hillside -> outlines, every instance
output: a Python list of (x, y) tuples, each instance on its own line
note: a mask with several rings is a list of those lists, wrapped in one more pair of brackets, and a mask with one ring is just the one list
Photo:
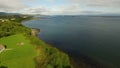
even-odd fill
[(52, 47), (48, 44), (47, 44), (43, 41), (39, 39), (35, 36), (34, 37), (31, 33), (31, 29), (26, 27), (22, 25), (21, 24), (20, 22), (24, 20), (27, 20), (33, 17), (29, 16), (19, 15), (15, 16), (13, 15), (11, 16), (1, 16), (0, 19), (1, 17), (0, 26), (0, 44), (5, 45), (6, 47), (6, 48), (0, 55), (0, 68), (71, 68), (70, 60), (69, 59), (68, 55), (64, 53), (53, 47)]
[(34, 68), (35, 67), (34, 60), (33, 60), (36, 55), (35, 48), (35, 46), (29, 43), (31, 42), (29, 40), (25, 40), (27, 39), (21, 34), (17, 34), (15, 35), (14, 35), (6, 37), (0, 39), (0, 44), (3, 44), (7, 46), (7, 47), (0, 55), (0, 60), (1, 64), (0, 65), (3, 66), (10, 68)]

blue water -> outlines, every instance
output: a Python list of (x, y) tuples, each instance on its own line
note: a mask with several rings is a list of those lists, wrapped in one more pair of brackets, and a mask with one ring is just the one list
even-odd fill
[(24, 23), (23, 24), (29, 27), (34, 28), (39, 28), (41, 31), (38, 35), (41, 39), (49, 43), (54, 44), (54, 46), (66, 52), (68, 52), (74, 55), (74, 53), (81, 54), (83, 54), (87, 56), (92, 57), (105, 63), (112, 64), (119, 67), (120, 65), (120, 17), (101, 17), (83, 16), (53, 16), (55, 17), (51, 17), (44, 19), (33, 20), (27, 21)]

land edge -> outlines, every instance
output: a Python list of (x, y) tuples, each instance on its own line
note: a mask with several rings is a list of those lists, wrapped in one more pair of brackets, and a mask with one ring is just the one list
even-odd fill
[[(69, 59), (71, 64), (71, 68), (76, 68), (75, 64), (73, 63), (75, 63), (72, 57), (71, 58), (68, 54), (61, 50), (53, 46), (53, 44), (48, 43), (44, 41), (47, 45), (48, 44), (47, 46), (54, 48), (56, 48), (58, 51), (63, 53), (67, 55)], [(40, 31), (40, 29), (36, 28), (30, 28), (32, 33), (34, 34), (31, 34), (41, 40), (38, 36), (38, 34)]]
[[(86, 64), (86, 65), (88, 65), (88, 66), (82, 66), (81, 64), (83, 63), (80, 64), (78, 63), (78, 64), (76, 64), (77, 62), (76, 61), (80, 61), (81, 62), (85, 61), (85, 64), (87, 62), (86, 60), (88, 60), (89, 59), (90, 61), (88, 61), (88, 62), (92, 62), (93, 63), (93, 65), (95, 64), (95, 65), (98, 64), (98, 66), (99, 66), (99, 64), (100, 64), (100, 66), (102, 66), (101, 63), (99, 63), (99, 61), (96, 60), (97, 60), (87, 56), (81, 55), (82, 56), (81, 61), (75, 57), (74, 56), (72, 56), (67, 53), (53, 46), (53, 44), (47, 43), (48, 42), (42, 41), (45, 42), (46, 44), (49, 44), (47, 46), (50, 46), (50, 47), (55, 48), (60, 52), (64, 53), (64, 54), (68, 55), (69, 60), (70, 58), (71, 68), (79, 68), (80, 67), (80, 68), (86, 68), (86, 67), (89, 68), (89, 64)], [(38, 28), (30, 28), (30, 27), (27, 27), (31, 29), (31, 32), (33, 36), (34, 36), (39, 39), (42, 40), (38, 37), (38, 34), (40, 32), (41, 29), (38, 29)], [(113, 65), (109, 66), (108, 65), (105, 65), (103, 64), (103, 67), (102, 68), (114, 68)], [(23, 24), (25, 21), (22, 21)], [(29, 20), (26, 20), (26, 21), (29, 21)], [(83, 58), (86, 58), (86, 59), (83, 59)], [(75, 60), (74, 58), (76, 58)], [(22, 25), (25, 26), (25, 25)], [(91, 68), (91, 65), (90, 68)], [(101, 68), (101, 67), (98, 67)], [(84, 65), (84, 64), (83, 64)], [(81, 66), (80, 65), (81, 65)], [(81, 67), (82, 66), (82, 67)]]
[[(53, 46), (53, 44), (48, 43), (42, 40), (45, 44), (49, 44), (45, 46), (50, 47), (57, 49), (58, 51), (67, 55), (70, 61), (71, 67), (72, 68), (76, 68), (76, 67), (73, 63), (75, 62), (71, 59), (74, 59), (68, 55), (68, 54), (61, 50)], [(31, 29), (31, 32), (32, 36), (33, 36), (39, 39), (40, 40), (41, 40), (38, 36), (38, 32), (39, 34), (41, 29), (35, 28), (26, 27), (29, 28)], [(27, 19), (29, 20), (24, 20), (20, 23), (24, 26), (27, 27), (26, 26), (22, 24), (23, 23), (30, 20), (34, 20), (32, 19)], [(78, 68), (78, 67), (77, 66), (77, 68)]]

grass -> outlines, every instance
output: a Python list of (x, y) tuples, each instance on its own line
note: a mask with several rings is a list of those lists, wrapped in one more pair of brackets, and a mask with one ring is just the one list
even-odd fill
[[(34, 58), (36, 55), (35, 46), (31, 44), (29, 40), (28, 40), (21, 34), (16, 34), (18, 35), (7, 36), (9, 37), (4, 37), (0, 39), (0, 44), (2, 44), (6, 45), (8, 50), (3, 51), (0, 55), (0, 66), (4, 66), (10, 68), (35, 68)], [(25, 44), (23, 45), (18, 45), (18, 43), (22, 43), (21, 42)]]
[[(30, 39), (23, 36), (25, 35), (19, 34), (15, 35), (13, 35), (6, 37), (1, 38), (0, 40), (0, 44), (6, 45), (7, 46), (6, 50), (1, 53), (0, 54), (0, 66), (4, 66), (5, 67), (0, 67), (1, 68), (7, 67), (8, 68), (35, 68), (36, 65), (37, 67), (38, 68), (56, 68), (54, 67), (61, 68), (70, 68), (70, 66), (69, 62), (70, 62), (68, 57), (65, 53), (61, 52), (55, 48), (52, 47), (46, 44), (42, 41), (36, 38), (37, 37), (32, 38), (32, 40), (27, 40)], [(21, 43), (21, 42), (25, 44), (23, 45), (18, 44), (20, 45), (17, 44), (20, 43)], [(38, 48), (40, 49), (36, 49), (36, 47)], [(35, 46), (38, 45), (40, 46)]]

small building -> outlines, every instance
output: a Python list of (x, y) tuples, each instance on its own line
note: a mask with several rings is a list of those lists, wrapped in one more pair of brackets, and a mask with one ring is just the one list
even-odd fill
[(15, 20), (15, 18), (11, 18), (11, 20)]
[(23, 16), (22, 18), (27, 18), (27, 16)]
[(0, 44), (0, 53), (5, 50), (5, 49), (4, 45)]
[(5, 22), (5, 20), (4, 19), (0, 19), (1, 22)]

